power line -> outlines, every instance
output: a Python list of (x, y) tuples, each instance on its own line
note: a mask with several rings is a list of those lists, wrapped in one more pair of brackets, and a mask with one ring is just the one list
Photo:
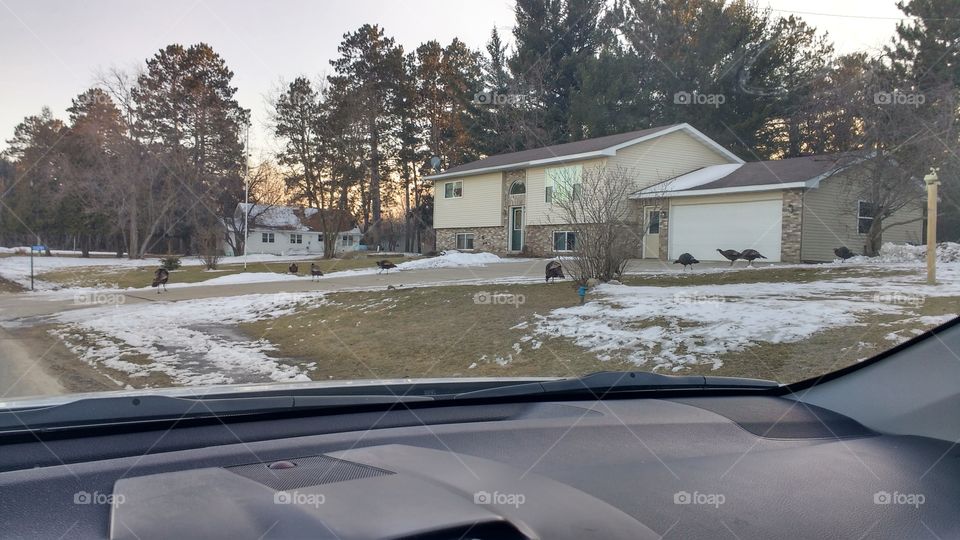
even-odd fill
[[(919, 17), (888, 17), (831, 13), (802, 11), (786, 10), (782, 9), (768, 8), (772, 12), (800, 15), (807, 15), (846, 18), (869, 19), (879, 20), (893, 20), (898, 21), (915, 19)], [(960, 18), (924, 18), (925, 21), (947, 21), (960, 20)]]

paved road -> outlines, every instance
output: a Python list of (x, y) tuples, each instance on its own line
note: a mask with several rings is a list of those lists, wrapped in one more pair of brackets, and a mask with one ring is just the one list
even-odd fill
[[(287, 280), (270, 282), (218, 285), (180, 285), (171, 282), (166, 293), (158, 294), (152, 289), (123, 291), (125, 303), (134, 303), (159, 301), (177, 301), (195, 299), (260, 294), (320, 291), (332, 291), (393, 286), (451, 285), (501, 280), (508, 281), (543, 280), (545, 260), (525, 259), (487, 265), (482, 267), (425, 269), (417, 270), (393, 271), (381, 274), (359, 274), (347, 271), (328, 275), (315, 282), (306, 277), (299, 281)], [(86, 303), (77, 301), (68, 290), (30, 293), (0, 294), (0, 322), (29, 317), (41, 317), (67, 310), (89, 307)], [(634, 260), (627, 266), (627, 272), (658, 271), (680, 272), (679, 265), (671, 265), (652, 260)], [(727, 268), (728, 263), (702, 263), (698, 268)]]

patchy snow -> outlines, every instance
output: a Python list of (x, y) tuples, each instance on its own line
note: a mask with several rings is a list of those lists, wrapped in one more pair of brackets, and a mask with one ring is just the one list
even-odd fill
[[(918, 306), (917, 298), (960, 295), (960, 264), (944, 265), (939, 275), (940, 285), (928, 286), (921, 275), (879, 277), (850, 277), (804, 283), (761, 283), (714, 285), (697, 290), (689, 287), (639, 287), (605, 284), (590, 291), (591, 301), (583, 305), (557, 309), (544, 316), (536, 316), (534, 334), (538, 337), (562, 336), (606, 359), (618, 354), (647, 369), (677, 371), (694, 364), (710, 364), (715, 369), (722, 365), (719, 357), (725, 353), (746, 350), (755, 343), (795, 343), (826, 329), (860, 324), (858, 316), (865, 314), (909, 314)], [(911, 318), (910, 323), (929, 326), (951, 320), (955, 315)], [(901, 341), (907, 338), (892, 332), (886, 339)]]
[(66, 326), (55, 333), (85, 361), (94, 366), (101, 366), (127, 373), (133, 383), (138, 378), (158, 373), (168, 376), (174, 386), (311, 380), (302, 369), (283, 363), (265, 354), (274, 348), (266, 339), (251, 341), (235, 339), (230, 333), (228, 326), (290, 314), (299, 306), (309, 303), (315, 305), (324, 300), (321, 293), (286, 294), (281, 293), (205, 299), (165, 303), (154, 302), (68, 311), (56, 315), (54, 320)]

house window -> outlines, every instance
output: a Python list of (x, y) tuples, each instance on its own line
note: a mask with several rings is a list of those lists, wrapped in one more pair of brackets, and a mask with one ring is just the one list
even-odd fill
[(659, 234), (660, 230), (660, 214), (659, 210), (651, 210), (648, 214), (648, 234)]
[(444, 184), (444, 198), (458, 198), (462, 197), (462, 181), (456, 181), (454, 182), (448, 182)]
[(289, 240), (291, 245), (292, 244), (302, 244), (302, 234), (290, 234)]
[(567, 193), (571, 194), (574, 198), (579, 197), (582, 191), (582, 165), (573, 165), (573, 166), (549, 168), (545, 170), (545, 203), (553, 203), (556, 197), (560, 197)]
[(576, 236), (574, 231), (556, 231), (553, 233), (554, 245), (554, 251), (573, 251), (576, 247)]
[(324, 243), (324, 238), (322, 233), (318, 234), (318, 242), (322, 243), (323, 241)]
[(525, 194), (526, 191), (524, 182), (520, 181), (515, 181), (511, 186), (509, 193), (512, 195)]
[(261, 234), (261, 242), (264, 243), (274, 243), (275, 241), (274, 233), (266, 233), (266, 232)]
[(458, 233), (456, 236), (456, 249), (461, 250), (470, 250), (474, 249), (474, 234), (470, 233)]
[(865, 201), (858, 201), (857, 224), (859, 234), (867, 234), (871, 228), (874, 218), (875, 209), (872, 203)]
[(352, 246), (354, 242), (354, 238), (353, 235), (343, 235), (341, 238), (341, 245), (344, 246)]

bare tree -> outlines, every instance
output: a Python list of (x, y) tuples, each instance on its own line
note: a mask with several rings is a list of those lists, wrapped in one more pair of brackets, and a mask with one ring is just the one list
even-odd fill
[(554, 179), (552, 199), (556, 217), (567, 223), (574, 234), (571, 260), (566, 268), (576, 282), (584, 284), (591, 278), (606, 281), (620, 278), (629, 259), (636, 256), (640, 244), (644, 218), (634, 202), (628, 197), (637, 190), (633, 177), (626, 168), (600, 166), (583, 168), (577, 178), (571, 176)]

